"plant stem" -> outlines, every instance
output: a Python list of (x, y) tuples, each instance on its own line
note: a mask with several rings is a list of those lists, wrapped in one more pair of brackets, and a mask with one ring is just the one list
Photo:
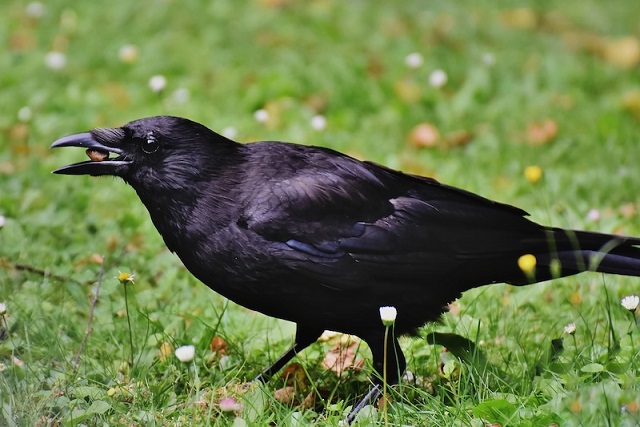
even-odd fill
[(387, 394), (387, 368), (388, 350), (387, 350), (389, 326), (385, 326), (384, 342), (383, 357), (383, 400), (382, 404), (383, 406), (384, 422), (385, 426), (388, 426), (388, 420), (387, 401), (388, 403)]
[(130, 348), (130, 367), (133, 367), (134, 361), (134, 349), (132, 331), (130, 316), (129, 312), (128, 295), (128, 283), (123, 283), (124, 290), (125, 308), (128, 325), (129, 332)]
[(91, 300), (91, 305), (87, 322), (84, 335), (80, 344), (80, 346), (76, 354), (72, 363), (74, 373), (78, 370), (81, 355), (86, 345), (87, 340), (92, 330), (92, 324), (94, 317), (96, 306), (98, 301), (100, 288), (103, 280), (105, 269), (106, 260), (106, 256), (103, 256), (103, 261), (100, 268), (96, 285), (94, 293)]

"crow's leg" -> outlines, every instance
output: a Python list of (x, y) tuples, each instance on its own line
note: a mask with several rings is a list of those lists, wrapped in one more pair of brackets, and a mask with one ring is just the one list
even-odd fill
[(341, 426), (346, 426), (350, 425), (355, 419), (358, 414), (365, 406), (374, 404), (383, 394), (383, 388), (382, 383), (375, 382), (364, 397), (359, 400), (357, 404), (352, 408), (345, 420), (340, 423)]
[[(353, 408), (348, 415), (343, 424), (350, 425), (355, 419), (359, 411), (366, 406), (370, 404), (375, 404), (378, 399), (382, 396), (383, 392), (384, 342), (384, 330), (373, 333), (359, 335), (369, 344), (373, 357), (373, 364), (376, 371), (373, 377), (373, 385), (369, 391)], [(396, 337), (390, 334), (388, 338), (387, 347), (387, 385), (393, 385), (397, 384), (406, 367), (406, 362), (402, 351)]]
[(278, 359), (265, 369), (259, 375), (254, 378), (254, 381), (260, 381), (264, 383), (268, 381), (271, 377), (288, 363), (296, 354), (315, 342), (322, 334), (325, 330), (319, 330), (314, 327), (306, 327), (299, 324), (298, 323), (293, 346), (283, 353)]

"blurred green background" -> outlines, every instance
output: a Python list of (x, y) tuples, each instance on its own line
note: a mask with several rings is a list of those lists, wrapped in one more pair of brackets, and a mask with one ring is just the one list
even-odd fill
[[(80, 151), (49, 152), (48, 147), (59, 136), (160, 114), (185, 116), (242, 141), (273, 139), (330, 147), (412, 173), (422, 174), (528, 210), (534, 220), (551, 225), (640, 235), (637, 211), (640, 203), (640, 2), (621, 1), (455, 2), (396, 1), (388, 2), (319, 0), (187, 1), (33, 2), (6, 0), (0, 4), (0, 296), (7, 306), (0, 344), (0, 425), (114, 424), (227, 425), (237, 422), (284, 425), (333, 424), (366, 386), (363, 374), (340, 380), (319, 365), (330, 344), (318, 345), (302, 355), (320, 388), (335, 390), (324, 404), (305, 411), (274, 398), (261, 401), (262, 409), (221, 416), (219, 398), (230, 392), (227, 383), (248, 379), (289, 345), (292, 326), (230, 305), (191, 278), (164, 246), (132, 189), (111, 178), (52, 176), (50, 170), (84, 158)], [(395, 421), (429, 425), (482, 425), (483, 421), (514, 425), (548, 425), (559, 417), (567, 425), (638, 425), (638, 337), (618, 301), (640, 289), (635, 279), (586, 275), (524, 289), (496, 286), (468, 292), (433, 330), (458, 333), (481, 343), (498, 371), (507, 372), (497, 384), (484, 384), (484, 373), (467, 367), (470, 377), (444, 378), (438, 368), (441, 347), (426, 345), (423, 339), (405, 339), (410, 368), (431, 385), (399, 395)], [(160, 357), (163, 343), (172, 346), (196, 342), (197, 360), (189, 369), (172, 359)], [(88, 320), (101, 266), (105, 272), (92, 330), (77, 369), (73, 366)], [(578, 324), (559, 361), (548, 359), (547, 349), (569, 321)], [(113, 278), (120, 271), (135, 273), (128, 327), (121, 286)], [(230, 348), (223, 363), (208, 345), (213, 335), (224, 337)], [(504, 400), (516, 408), (506, 419), (495, 415), (491, 403)], [(130, 357), (129, 334), (136, 336), (135, 363), (123, 369)], [(482, 391), (460, 386), (464, 381), (483, 383)]]

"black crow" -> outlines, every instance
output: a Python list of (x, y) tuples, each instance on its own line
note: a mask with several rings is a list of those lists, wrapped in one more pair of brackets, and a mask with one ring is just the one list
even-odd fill
[[(394, 337), (388, 342), (388, 383), (396, 383), (406, 364), (396, 338), (438, 318), (447, 304), (469, 288), (500, 282), (522, 285), (588, 271), (640, 276), (640, 238), (545, 227), (526, 219), (526, 212), (441, 183), (431, 178), (405, 174), (370, 162), (363, 162), (330, 149), (279, 142), (236, 143), (191, 120), (161, 116), (136, 120), (118, 128), (94, 130), (61, 138), (50, 147), (84, 147), (91, 160), (55, 169), (58, 174), (119, 176), (134, 188), (169, 249), (177, 254), (189, 271), (210, 288), (241, 305), (268, 315), (297, 323), (294, 345), (257, 378), (266, 380), (327, 329), (357, 335), (370, 345), (375, 370), (383, 372), (384, 328), (378, 311), (381, 306), (394, 306), (398, 312)], [(379, 395), (379, 380), (375, 378), (373, 389), (360, 403), (366, 403)], [(524, 271), (517, 261), (526, 255), (534, 269)]]

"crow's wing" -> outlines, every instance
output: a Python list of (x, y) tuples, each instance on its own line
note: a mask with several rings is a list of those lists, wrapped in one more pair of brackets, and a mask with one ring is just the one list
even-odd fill
[(532, 233), (539, 234), (542, 228), (522, 217), (527, 213), (519, 209), (491, 201), (470, 193), (440, 184), (434, 180), (402, 174), (374, 164), (361, 162), (349, 157), (319, 150), (316, 157), (282, 180), (261, 183), (253, 194), (244, 213), (247, 228), (267, 240), (275, 257), (315, 282), (336, 289), (353, 290), (373, 283), (420, 282), (461, 275), (460, 269), (474, 263), (497, 259), (506, 254), (521, 253), (523, 243)]

